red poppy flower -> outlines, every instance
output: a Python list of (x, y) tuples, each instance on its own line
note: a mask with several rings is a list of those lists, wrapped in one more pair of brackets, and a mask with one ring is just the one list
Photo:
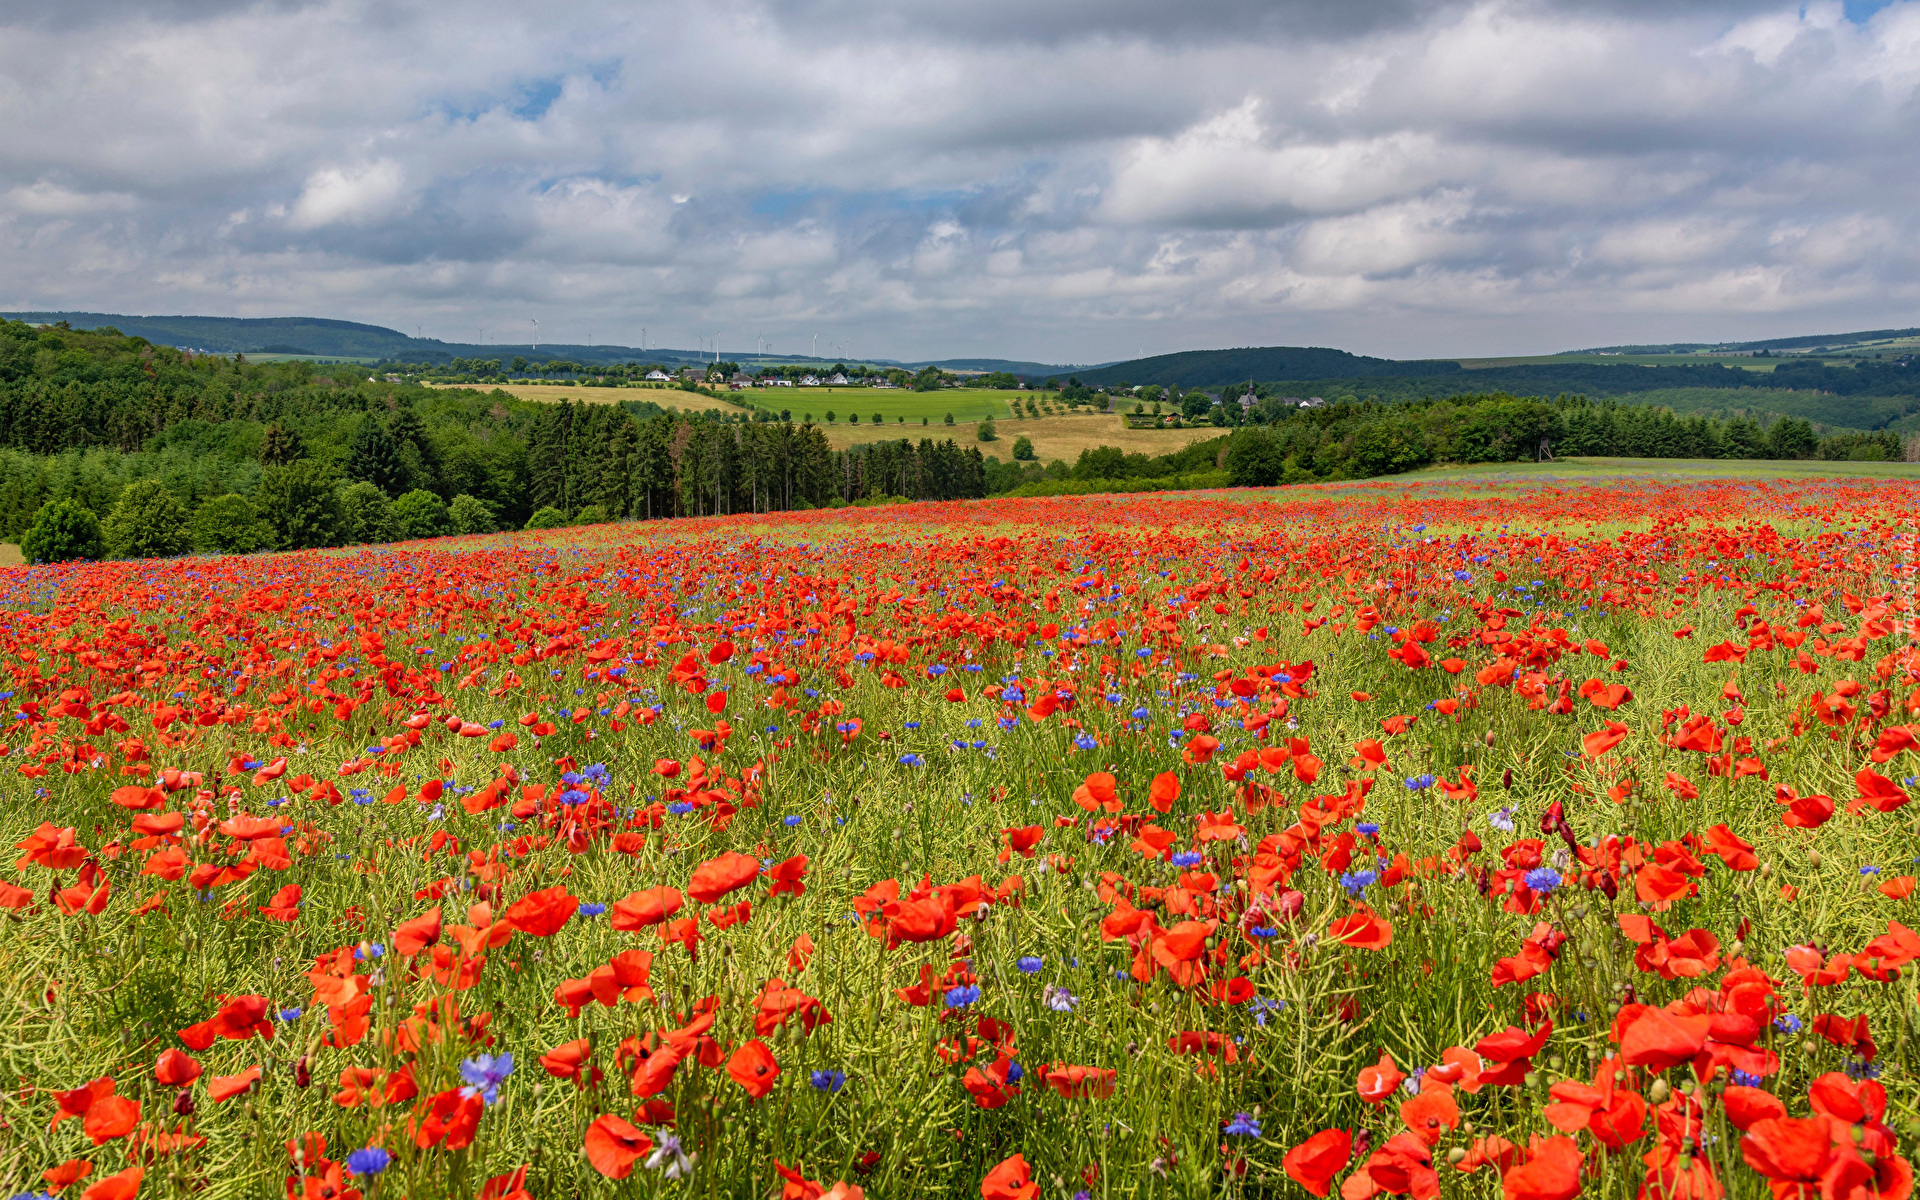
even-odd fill
[(1022, 1155), (1017, 1153), (991, 1169), (982, 1181), (980, 1191), (983, 1200), (1032, 1200), (1039, 1193), (1039, 1185), (1031, 1180), (1030, 1170)]
[(191, 1084), (202, 1075), (203, 1067), (190, 1056), (176, 1049), (169, 1049), (161, 1052), (155, 1064), (154, 1077), (164, 1087), (183, 1087)]
[(1571, 1200), (1580, 1194), (1582, 1155), (1577, 1145), (1571, 1138), (1555, 1136), (1547, 1138), (1535, 1138), (1529, 1147), (1527, 1161), (1507, 1172), (1502, 1181), (1503, 1194), (1506, 1200)]
[(403, 922), (396, 929), (394, 935), (394, 950), (402, 957), (414, 957), (429, 945), (438, 941), (441, 933), (442, 916), (441, 909), (436, 906), (420, 916)]
[(743, 1044), (727, 1062), (728, 1075), (756, 1100), (762, 1098), (771, 1091), (780, 1073), (780, 1069), (771, 1052), (765, 1044), (756, 1039)]
[(712, 904), (731, 892), (748, 885), (759, 875), (761, 869), (759, 860), (751, 856), (734, 852), (726, 852), (695, 867), (687, 889), (687, 895), (699, 904)]
[(683, 907), (684, 899), (678, 889), (662, 886), (633, 893), (613, 904), (611, 921), (614, 929), (632, 931), (659, 924), (669, 919)]
[(249, 1091), (262, 1076), (263, 1070), (261, 1066), (254, 1065), (239, 1073), (232, 1075), (214, 1077), (210, 1082), (208, 1091), (210, 1099), (215, 1103), (219, 1103)]
[(1333, 1176), (1345, 1167), (1351, 1158), (1352, 1136), (1345, 1129), (1328, 1129), (1315, 1134), (1286, 1153), (1282, 1164), (1286, 1174), (1314, 1196), (1325, 1197), (1330, 1189)]
[(81, 1200), (132, 1200), (137, 1194), (144, 1175), (144, 1167), (134, 1166), (98, 1180), (87, 1188)]
[(600, 1174), (611, 1179), (625, 1179), (631, 1172), (635, 1164), (653, 1150), (655, 1144), (646, 1133), (629, 1122), (612, 1114), (602, 1114), (587, 1127), (584, 1139), (584, 1149), (590, 1165)]
[(579, 906), (579, 900), (567, 892), (564, 884), (528, 894), (509, 907), (503, 919), (517, 931), (539, 937), (552, 937), (565, 925)]
[(1378, 1062), (1363, 1068), (1359, 1071), (1356, 1085), (1359, 1096), (1370, 1105), (1381, 1106), (1407, 1077), (1399, 1070), (1391, 1054), (1383, 1049), (1380, 1053)]

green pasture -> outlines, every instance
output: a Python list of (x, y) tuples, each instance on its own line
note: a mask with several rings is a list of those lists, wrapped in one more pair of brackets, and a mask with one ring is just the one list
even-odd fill
[(887, 424), (919, 424), (923, 418), (933, 425), (941, 425), (949, 412), (957, 423), (972, 423), (988, 417), (1001, 421), (1010, 417), (1009, 400), (1031, 394), (987, 389), (945, 389), (936, 392), (859, 388), (797, 388), (755, 389), (751, 392), (733, 393), (732, 397), (755, 407), (789, 411), (796, 420), (811, 412), (816, 422), (824, 422), (829, 411), (835, 413), (835, 424), (845, 424), (851, 414), (858, 414), (860, 424), (868, 424), (875, 413), (881, 415)]
[(1920, 463), (1775, 460), (1593, 458), (1562, 458), (1542, 463), (1507, 463), (1433, 467), (1390, 478), (1404, 481), (1435, 482), (1450, 480), (1550, 482), (1599, 481), (1610, 479), (1729, 479), (1920, 478)]
[[(1771, 372), (1784, 359), (1729, 355), (1656, 354), (1641, 355), (1608, 354), (1558, 354), (1552, 355), (1478, 358), (1461, 358), (1457, 360), (1466, 370), (1529, 365), (1560, 365), (1572, 363), (1609, 365), (1690, 366), (1717, 364), (1760, 372)], [(1800, 361), (1799, 356), (1794, 356), (1792, 361)]]

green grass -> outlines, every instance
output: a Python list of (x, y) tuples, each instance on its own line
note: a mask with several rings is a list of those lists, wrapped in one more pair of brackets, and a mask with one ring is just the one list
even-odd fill
[(836, 413), (838, 423), (844, 423), (850, 413), (858, 413), (861, 425), (867, 424), (875, 413), (882, 415), (889, 426), (904, 418), (904, 423), (915, 426), (924, 418), (933, 426), (943, 425), (945, 416), (951, 413), (957, 423), (975, 422), (990, 417), (996, 421), (1010, 419), (1009, 403), (1039, 394), (975, 388), (944, 389), (936, 392), (919, 393), (904, 389), (882, 390), (863, 388), (798, 388), (790, 389), (759, 389), (735, 395), (750, 396), (749, 403), (778, 411), (786, 408), (797, 420), (808, 412), (822, 422), (828, 409)]
[(1586, 363), (1606, 365), (1691, 366), (1718, 364), (1759, 372), (1772, 372), (1781, 359), (1726, 355), (1625, 355), (1559, 354), (1553, 355), (1458, 359), (1464, 368), (1475, 369), (1529, 365), (1554, 365), (1574, 363)]
[(1541, 463), (1507, 463), (1434, 467), (1387, 479), (1422, 481), (1465, 479), (1546, 481), (1550, 480), (1721, 479), (1920, 478), (1920, 464), (1884, 462), (1837, 462), (1817, 461), (1650, 459), (1592, 457), (1569, 457)]

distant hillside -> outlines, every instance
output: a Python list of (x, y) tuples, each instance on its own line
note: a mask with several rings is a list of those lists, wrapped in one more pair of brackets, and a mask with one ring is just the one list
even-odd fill
[(1573, 353), (1652, 354), (1671, 354), (1710, 350), (1738, 351), (1779, 350), (1803, 350), (1817, 348), (1838, 349), (1865, 343), (1904, 339), (1920, 338), (1920, 328), (1905, 328), (1862, 331), (1822, 335), (1808, 335), (1752, 341), (1705, 343), (1676, 343), (1653, 345), (1625, 345), (1598, 347)]
[(1462, 371), (1459, 362), (1440, 360), (1399, 361), (1355, 355), (1338, 349), (1310, 347), (1262, 347), (1221, 350), (1180, 352), (1120, 362), (1103, 367), (1073, 372), (1084, 383), (1206, 387), (1227, 386), (1237, 382), (1289, 379), (1356, 378), (1380, 376), (1432, 376)]
[(640, 360), (666, 363), (699, 361), (704, 357), (697, 352), (608, 345), (584, 346), (563, 344), (479, 345), (409, 337), (392, 329), (353, 322), (309, 317), (239, 318), (193, 316), (157, 316), (52, 311), (0, 313), (0, 318), (47, 325), (64, 321), (80, 331), (105, 327), (161, 345), (224, 354), (304, 354), (324, 357), (371, 358), (393, 362), (445, 363), (457, 357), (510, 358), (517, 355), (540, 361), (560, 359), (586, 364)]
[[(1272, 394), (1389, 401), (1502, 392), (1525, 396), (1580, 395), (1634, 402), (1650, 393), (1661, 393), (1650, 402), (1668, 404), (1676, 391), (1693, 397), (1685, 410), (1758, 408), (1801, 417), (1822, 425), (1863, 430), (1880, 430), (1920, 414), (1920, 367), (1906, 368), (1894, 362), (1866, 360), (1849, 367), (1833, 367), (1812, 359), (1783, 362), (1773, 373), (1761, 374), (1711, 363), (1678, 367), (1575, 363), (1522, 365), (1429, 376), (1373, 376), (1261, 381)], [(1722, 397), (1708, 404), (1706, 395)]]
[(990, 358), (961, 358), (903, 363), (899, 365), (914, 368), (933, 366), (951, 372), (1002, 372), (1039, 379), (1056, 376), (1061, 377), (1085, 373), (1111, 364), (1096, 364), (1076, 366)]

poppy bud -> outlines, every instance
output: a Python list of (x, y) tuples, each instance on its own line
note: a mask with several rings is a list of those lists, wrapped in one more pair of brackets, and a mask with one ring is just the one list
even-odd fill
[(1371, 1146), (1371, 1129), (1363, 1127), (1357, 1131), (1353, 1145), (1353, 1158), (1360, 1159), (1370, 1154)]
[(1503, 788), (1510, 790), (1512, 786), (1512, 768), (1507, 768), (1503, 771), (1502, 782)]
[(1447, 1162), (1451, 1165), (1457, 1166), (1460, 1163), (1467, 1157), (1467, 1151), (1461, 1147), (1455, 1147), (1447, 1153)]
[(1818, 850), (1810, 850), (1808, 854), (1808, 861), (1810, 866), (1815, 869), (1820, 868), (1822, 861), (1822, 856)]
[(1654, 1104), (1663, 1104), (1671, 1098), (1671, 1087), (1664, 1078), (1657, 1078), (1649, 1088), (1647, 1095), (1649, 1101)]
[(176, 1116), (188, 1117), (194, 1114), (195, 1106), (191, 1091), (183, 1088), (177, 1094), (172, 1106), (172, 1111)]
[(303, 1089), (309, 1086), (311, 1082), (310, 1056), (303, 1055), (294, 1063), (294, 1081), (296, 1086)]
[(1564, 809), (1561, 801), (1556, 799), (1550, 805), (1539, 821), (1539, 828), (1542, 833), (1553, 833), (1562, 828), (1564, 821)]

